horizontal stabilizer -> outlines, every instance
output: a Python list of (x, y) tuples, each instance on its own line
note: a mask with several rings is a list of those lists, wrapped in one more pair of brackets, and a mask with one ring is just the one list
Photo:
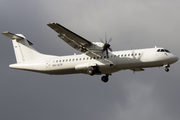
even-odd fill
[(7, 31), (5, 32), (2, 33), (2, 34), (10, 38), (11, 39), (15, 39), (19, 40), (24, 39), (23, 37), (16, 35)]
[[(24, 39), (26, 38), (22, 35), (21, 37), (19, 34), (14, 34), (10, 32), (6, 31), (2, 33), (4, 35), (8, 37), (13, 40), (14, 39), (19, 40)], [(33, 43), (31, 43), (31, 42), (27, 40), (27, 41), (29, 45), (33, 45)]]

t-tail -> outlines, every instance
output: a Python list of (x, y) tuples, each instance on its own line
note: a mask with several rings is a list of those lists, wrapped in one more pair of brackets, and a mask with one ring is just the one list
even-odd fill
[(32, 46), (33, 44), (25, 38), (25, 36), (21, 34), (15, 34), (8, 32), (3, 32), (2, 34), (10, 38), (11, 39), (12, 39), (13, 46), (16, 58), (17, 63), (23, 63), (28, 62), (34, 60), (39, 57), (43, 55), (43, 54), (40, 53), (35, 50)]
[(7, 31), (2, 33), (2, 34), (10, 38), (11, 39), (12, 39), (13, 46), (17, 63), (15, 64), (11, 64), (9, 67), (11, 68), (27, 70), (34, 71), (41, 71), (43, 70), (44, 72), (45, 65), (43, 65), (42, 66), (42, 61), (45, 64), (45, 62), (44, 60), (48, 57), (50, 56), (48, 55), (47, 55), (40, 53), (33, 48), (32, 46), (33, 44), (29, 41), (28, 41), (24, 35), (20, 34), (14, 34)]

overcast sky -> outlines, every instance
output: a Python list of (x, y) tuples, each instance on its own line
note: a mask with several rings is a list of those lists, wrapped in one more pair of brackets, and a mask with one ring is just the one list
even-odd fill
[[(11, 40), (3, 35), (0, 35), (1, 44), (0, 51), (1, 60), (0, 65), (0, 120), (90, 120), (179, 120), (180, 116), (180, 63), (178, 62), (170, 67), (170, 72), (166, 73), (163, 68), (149, 68), (142, 72), (137, 72), (134, 74), (131, 70), (122, 71), (112, 74), (108, 83), (104, 83), (100, 80), (101, 76), (91, 76), (82, 74), (53, 76), (25, 71), (10, 69), (8, 65), (16, 62)], [(180, 57), (180, 1), (178, 0), (88, 0), (53, 0), (49, 1), (39, 0), (0, 0), (0, 32), (9, 31), (13, 33), (20, 33), (25, 35), (27, 39), (34, 43), (33, 47), (42, 53), (58, 55), (70, 55), (75, 53), (79, 53), (59, 38), (55, 32), (45, 24), (49, 22), (56, 22), (64, 26), (90, 41), (95, 41), (99, 42), (102, 37), (103, 40), (106, 32), (108, 39), (112, 37), (111, 46), (113, 50), (124, 50), (132, 48), (149, 48), (157, 46), (166, 48), (176, 55)]]

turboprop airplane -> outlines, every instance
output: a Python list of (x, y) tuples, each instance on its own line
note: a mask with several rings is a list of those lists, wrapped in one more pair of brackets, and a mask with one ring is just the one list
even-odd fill
[(60, 56), (48, 55), (40, 53), (33, 48), (31, 42), (27, 40), (25, 36), (21, 34), (15, 34), (8, 32), (1, 33), (13, 40), (12, 41), (15, 53), (17, 63), (9, 65), (10, 69), (11, 68), (30, 71), (48, 74), (55, 75), (71, 74), (82, 73), (92, 75), (90, 76), (105, 74), (101, 79), (104, 82), (108, 82), (109, 78), (109, 75), (117, 71), (129, 69), (133, 71), (144, 71), (144, 68), (153, 67), (165, 67), (165, 71), (168, 72), (170, 65), (178, 61), (178, 57), (169, 52), (169, 50), (159, 47), (143, 49), (128, 50), (120, 51), (112, 51), (109, 43), (111, 39), (107, 42), (107, 39), (105, 39), (105, 42), (91, 42), (71, 31), (61, 25), (57, 23), (49, 23), (48, 26), (58, 33), (58, 37), (59, 37), (72, 47), (79, 51), (83, 53), (79, 55)]

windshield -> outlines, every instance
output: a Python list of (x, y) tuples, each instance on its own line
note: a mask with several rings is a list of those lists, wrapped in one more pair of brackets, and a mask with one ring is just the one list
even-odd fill
[(166, 49), (158, 49), (157, 52), (165, 52), (170, 53), (170, 51)]

